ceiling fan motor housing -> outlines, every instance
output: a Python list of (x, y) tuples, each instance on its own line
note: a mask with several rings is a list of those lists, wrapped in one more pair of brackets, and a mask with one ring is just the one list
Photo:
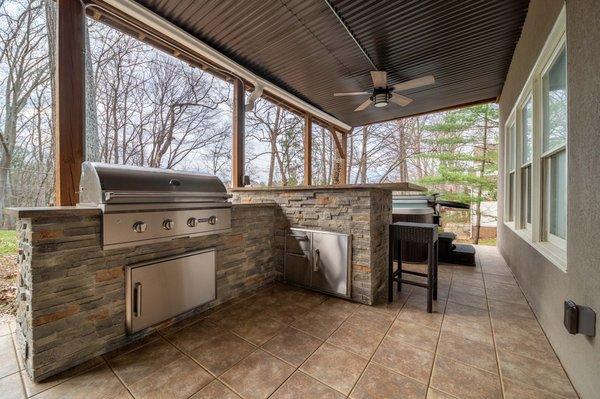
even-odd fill
[(371, 98), (375, 107), (383, 107), (387, 106), (390, 98), (392, 89), (390, 88), (375, 88), (373, 91), (373, 95)]

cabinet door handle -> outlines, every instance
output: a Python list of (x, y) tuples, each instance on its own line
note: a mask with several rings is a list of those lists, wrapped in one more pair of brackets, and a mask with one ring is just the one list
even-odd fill
[(142, 285), (140, 282), (136, 282), (134, 286), (135, 297), (134, 312), (135, 317), (140, 317), (142, 313)]
[(313, 265), (313, 271), (315, 272), (319, 271), (319, 267), (318, 266), (320, 259), (320, 250), (318, 249), (315, 250), (315, 255)]

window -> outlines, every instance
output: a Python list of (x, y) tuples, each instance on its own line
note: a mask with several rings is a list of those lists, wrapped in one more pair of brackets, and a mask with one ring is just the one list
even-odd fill
[(543, 76), (542, 84), (543, 102), (542, 112), (543, 116), (543, 123), (542, 132), (543, 136), (542, 171), (544, 177), (543, 184), (544, 197), (543, 221), (543, 238), (554, 242), (559, 245), (564, 246), (563, 242), (566, 238), (567, 174), (566, 176), (567, 164), (566, 147), (567, 123), (566, 48), (562, 45)]
[(515, 205), (515, 186), (516, 182), (515, 171), (515, 159), (516, 151), (515, 153), (516, 135), (516, 125), (513, 121), (508, 130), (507, 141), (506, 147), (507, 151), (508, 166), (507, 171), (508, 175), (507, 188), (507, 203), (506, 220), (512, 222), (514, 221)]
[(568, 134), (566, 21), (564, 7), (545, 44), (535, 65), (505, 124), (505, 223), (526, 241), (562, 269), (566, 269), (567, 211), (567, 138)]
[(521, 220), (520, 227), (523, 228), (531, 224), (532, 198), (532, 168), (533, 146), (533, 99), (530, 95), (521, 112), (522, 118), (522, 152), (521, 175)]

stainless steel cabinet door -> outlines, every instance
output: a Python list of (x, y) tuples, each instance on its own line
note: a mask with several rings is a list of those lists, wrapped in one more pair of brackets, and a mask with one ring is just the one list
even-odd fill
[(339, 295), (348, 296), (348, 273), (349, 269), (348, 264), (349, 260), (348, 245), (349, 236), (345, 235), (322, 232), (312, 232), (312, 251), (313, 263), (311, 281), (311, 285), (313, 288), (334, 293)]
[(178, 257), (168, 258), (162, 261), (131, 266), (127, 268), (126, 284), (127, 294), (127, 327), (129, 332), (135, 332), (170, 318), (216, 298), (215, 269), (215, 250), (211, 249)]
[(285, 267), (284, 278), (286, 282), (291, 284), (307, 286), (310, 284), (311, 274), (311, 264), (308, 256), (296, 254), (288, 253), (285, 256)]

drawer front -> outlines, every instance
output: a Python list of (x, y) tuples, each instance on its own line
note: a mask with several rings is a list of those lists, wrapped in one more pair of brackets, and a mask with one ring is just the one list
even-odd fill
[(305, 231), (292, 229), (286, 236), (286, 253), (298, 254), (303, 255), (310, 256), (311, 247), (311, 233)]
[(215, 261), (215, 249), (210, 249), (196, 252), (179, 257), (169, 258), (159, 262), (130, 266), (126, 270), (126, 284), (127, 328), (130, 333), (136, 332), (185, 312), (216, 298)]
[(284, 277), (285, 281), (291, 284), (308, 286), (310, 282), (311, 265), (308, 257), (304, 255), (292, 254), (285, 254), (285, 262)]

